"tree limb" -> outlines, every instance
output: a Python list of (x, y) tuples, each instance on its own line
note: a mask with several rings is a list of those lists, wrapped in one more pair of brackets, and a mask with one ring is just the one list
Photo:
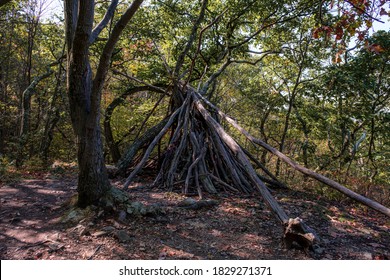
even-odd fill
[(184, 59), (191, 47), (196, 37), (196, 34), (199, 27), (204, 17), (207, 5), (208, 5), (208, 0), (203, 0), (201, 10), (197, 19), (192, 28), (190, 36), (184, 49), (180, 54), (177, 61), (174, 72), (175, 78), (179, 77), (180, 73), (179, 73), (182, 66), (184, 62)]
[(326, 177), (311, 170), (300, 165), (276, 149), (259, 139), (255, 138), (252, 136), (234, 120), (225, 114), (216, 107), (202, 96), (197, 93), (197, 95), (211, 107), (218, 112), (221, 117), (223, 118), (239, 131), (252, 142), (261, 146), (267, 150), (272, 153), (295, 169), (306, 175), (319, 181), (335, 189), (353, 199), (377, 211), (382, 213), (390, 218), (390, 209), (382, 205), (381, 204), (354, 192), (338, 183)]
[(116, 8), (118, 4), (118, 0), (112, 0), (103, 18), (99, 24), (92, 30), (92, 33), (90, 37), (89, 44), (91, 44), (95, 42), (101, 32), (107, 25), (112, 18), (115, 12)]
[[(115, 25), (109, 38), (105, 45), (102, 53), (100, 59), (93, 84), (92, 93), (100, 93), (103, 88), (105, 80), (109, 67), (113, 51), (115, 46), (118, 41), (120, 36), (127, 25), (141, 5), (144, 0), (134, 0), (130, 6), (120, 18)], [(100, 104), (101, 94), (95, 94), (91, 100), (92, 106), (90, 107), (95, 108), (95, 104)], [(101, 112), (94, 112), (95, 114), (99, 114)]]

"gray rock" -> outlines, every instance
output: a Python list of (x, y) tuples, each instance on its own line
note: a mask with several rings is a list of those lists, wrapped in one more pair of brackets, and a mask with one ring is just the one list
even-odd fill
[(368, 252), (367, 252), (363, 253), (363, 254), (362, 258), (368, 260), (372, 260), (373, 258), (373, 257), (372, 253)]
[(88, 231), (87, 227), (86, 227), (82, 225), (77, 225), (74, 229), (75, 232), (80, 236), (86, 235), (89, 231)]
[(124, 221), (126, 220), (126, 215), (127, 215), (125, 211), (121, 210), (118, 217), (118, 220), (123, 222)]
[(194, 199), (192, 198), (188, 198), (182, 201), (177, 204), (178, 207), (187, 207), (195, 204), (198, 202)]
[(102, 227), (102, 231), (104, 231), (108, 233), (110, 233), (116, 230), (115, 229), (115, 228), (111, 226), (107, 226), (103, 228)]
[(325, 251), (324, 248), (320, 247), (316, 247), (318, 248), (314, 248), (314, 252), (319, 255), (322, 255), (324, 252)]
[(124, 230), (118, 230), (116, 233), (116, 235), (117, 239), (121, 242), (126, 242), (131, 240), (131, 236)]

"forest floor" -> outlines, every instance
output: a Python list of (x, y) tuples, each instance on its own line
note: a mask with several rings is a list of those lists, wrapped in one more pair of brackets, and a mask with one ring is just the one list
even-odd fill
[[(144, 205), (153, 205), (160, 208), (157, 214), (133, 216), (119, 210), (108, 213), (97, 208), (91, 208), (84, 211), (82, 219), (75, 222), (63, 217), (73, 218), (78, 215), (69, 209), (69, 202), (76, 193), (76, 180), (74, 174), (58, 175), (47, 173), (38, 173), (28, 179), (24, 178), (0, 184), (0, 259), (196, 259), (370, 259), (390, 259), (390, 220), (384, 216), (364, 207), (358, 206), (347, 199), (342, 203), (325, 199), (311, 193), (288, 190), (272, 191), (274, 195), (290, 217), (300, 217), (317, 232), (321, 239), (320, 246), (312, 253), (307, 254), (300, 249), (285, 249), (281, 241), (282, 228), (262, 201), (259, 194), (247, 195), (230, 195), (224, 194), (206, 197), (217, 201), (218, 205), (197, 210), (188, 210), (177, 205), (187, 198), (180, 194), (156, 188), (152, 189), (143, 182), (136, 183), (130, 187), (129, 194), (132, 200), (140, 202)], [(123, 182), (119, 180), (112, 180), (113, 186), (120, 187)]]

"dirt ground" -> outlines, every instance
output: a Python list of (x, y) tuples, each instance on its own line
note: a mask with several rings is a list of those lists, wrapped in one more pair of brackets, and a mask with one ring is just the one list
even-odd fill
[[(308, 254), (298, 249), (285, 249), (281, 241), (282, 229), (270, 211), (263, 203), (258, 194), (233, 196), (224, 194), (207, 198), (218, 201), (218, 205), (197, 210), (188, 210), (177, 205), (187, 198), (180, 194), (159, 189), (152, 189), (143, 183), (137, 183), (129, 188), (130, 197), (143, 205), (152, 205), (159, 208), (158, 214), (148, 215), (131, 215), (118, 209), (109, 213), (98, 208), (90, 208), (82, 212), (83, 218), (76, 221), (68, 219), (78, 215), (69, 210), (69, 201), (76, 193), (76, 180), (74, 175), (54, 176), (48, 173), (43, 173), (31, 179), (25, 179), (7, 183), (0, 183), (0, 259), (111, 259), (243, 259), (247, 260), (262, 259), (390, 259), (390, 220), (382, 215), (346, 200), (343, 204), (321, 198), (312, 194), (289, 191), (274, 191), (274, 195), (290, 217), (300, 217), (317, 232), (321, 240), (314, 252)], [(113, 186), (120, 187), (122, 182), (117, 180), (112, 182)]]

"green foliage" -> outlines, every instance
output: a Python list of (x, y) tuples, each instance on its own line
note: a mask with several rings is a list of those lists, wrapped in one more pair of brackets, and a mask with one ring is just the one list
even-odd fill
[(10, 166), (10, 163), (8, 159), (4, 156), (0, 156), (0, 179), (3, 180), (3, 179), (6, 175)]
[[(338, 14), (329, 12), (331, 1), (291, 1), (287, 0), (267, 1), (229, 0), (208, 1), (204, 17), (194, 35), (194, 41), (185, 57), (179, 73), (172, 73), (188, 41), (201, 9), (202, 1), (155, 0), (147, 2), (136, 14), (116, 46), (111, 62), (111, 67), (102, 96), (102, 113), (113, 100), (131, 87), (140, 86), (133, 78), (171, 90), (175, 74), (195, 88), (202, 85), (226, 63), (231, 63), (208, 89), (207, 96), (225, 112), (234, 117), (253, 134), (310, 168), (330, 175), (348, 183), (352, 187), (367, 182), (386, 187), (390, 179), (390, 112), (389, 64), (390, 32), (378, 32), (369, 37), (363, 33), (365, 41), (352, 51), (346, 51), (347, 42), (359, 34), (357, 28), (367, 25), (365, 15), (351, 23), (342, 11)], [(0, 115), (0, 149), (1, 157), (0, 172), (3, 176), (17, 155), (19, 139), (22, 94), (33, 78), (44, 73), (49, 65), (64, 55), (64, 27), (62, 21), (40, 20), (35, 27), (31, 6), (37, 1), (15, 1), (0, 10)], [(36, 88), (31, 100), (30, 129), (23, 153), (34, 170), (57, 160), (74, 163), (77, 153), (68, 110), (69, 105), (66, 94), (65, 60), (52, 67), (54, 74), (40, 83)], [(125, 102), (114, 111), (111, 120), (114, 138), (122, 152), (142, 133), (165, 117), (170, 110), (171, 98), (166, 96), (155, 109), (161, 94), (145, 92), (126, 97)], [(90, 47), (91, 66), (95, 72), (102, 48), (123, 11), (128, 7), (129, 1), (122, 1), (109, 27), (103, 30), (98, 41)], [(274, 172), (277, 165), (276, 159), (254, 147), (239, 133), (224, 124), (225, 128), (247, 149), (254, 154)], [(95, 25), (103, 18), (110, 1), (97, 1), (95, 12)], [(294, 182), (293, 176), (282, 165), (281, 172), (283, 178)], [(343, 28), (342, 39), (336, 39), (333, 47), (331, 37), (340, 37), (338, 26)], [(324, 26), (334, 27), (330, 37), (324, 36), (327, 31)], [(333, 196), (332, 192), (320, 187), (320, 194)], [(350, 178), (357, 178), (360, 183), (352, 184)]]

